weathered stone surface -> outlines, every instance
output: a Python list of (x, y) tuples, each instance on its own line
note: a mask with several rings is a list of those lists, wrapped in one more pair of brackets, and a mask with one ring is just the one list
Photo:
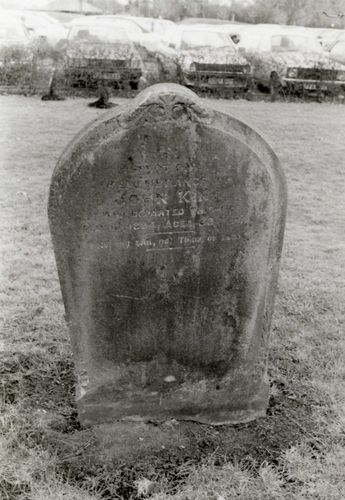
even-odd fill
[(52, 178), (49, 205), (49, 219), (78, 378), (78, 403), (82, 422), (86, 424), (116, 421), (183, 419), (215, 424), (244, 422), (265, 414), (268, 397), (268, 387), (266, 370), (269, 334), (283, 237), (286, 206), (286, 191), (284, 177), (276, 156), (264, 140), (248, 126), (232, 117), (209, 108), (192, 92), (174, 84), (149, 87), (131, 102), (108, 113), (82, 131), (61, 157)]

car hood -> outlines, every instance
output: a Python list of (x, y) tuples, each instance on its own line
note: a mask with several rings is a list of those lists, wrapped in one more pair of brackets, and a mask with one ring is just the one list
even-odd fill
[(29, 40), (15, 39), (7, 39), (1, 38), (0, 41), (0, 48), (4, 48), (2, 47), (9, 48), (13, 47), (18, 48), (25, 48), (29, 46)]
[(114, 44), (104, 43), (72, 43), (68, 45), (66, 53), (67, 57), (72, 58), (98, 59), (113, 60), (130, 60), (135, 57), (140, 59), (139, 55), (132, 45), (128, 43), (118, 43)]
[(269, 58), (282, 65), (288, 67), (312, 68), (337, 69), (342, 69), (341, 65), (338, 64), (330, 59), (328, 55), (321, 53), (285, 52), (279, 53), (270, 53)]
[(22, 45), (4, 46), (0, 45), (0, 60), (9, 62), (10, 61), (18, 63), (29, 62), (33, 59), (33, 52), (30, 47), (26, 45)]
[(204, 48), (181, 51), (179, 55), (179, 61), (181, 65), (182, 69), (188, 69), (192, 63), (219, 64), (249, 65), (245, 58), (236, 51), (230, 48), (230, 49), (226, 47), (222, 48), (216, 48), (206, 47)]

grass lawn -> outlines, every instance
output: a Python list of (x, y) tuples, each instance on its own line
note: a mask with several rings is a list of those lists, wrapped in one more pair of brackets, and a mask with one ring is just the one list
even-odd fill
[(46, 206), (51, 173), (62, 150), (81, 127), (104, 112), (87, 107), (87, 101), (82, 99), (43, 103), (37, 98), (14, 96), (0, 96), (0, 136), (1, 312), (0, 367), (1, 377), (0, 498), (28, 500), (82, 500), (138, 498), (148, 479), (150, 495), (154, 500), (291, 499), (345, 500), (345, 338), (344, 334), (345, 296), (345, 107), (337, 104), (248, 102), (215, 100), (212, 105), (233, 114), (253, 126), (271, 143), (280, 158), (286, 173), (289, 192), (289, 207), (278, 293), (274, 318), (270, 358), (271, 397), (267, 417), (248, 424), (195, 431), (189, 445), (178, 454), (166, 450), (152, 460), (111, 464), (89, 460), (89, 451), (92, 447), (92, 432), (80, 428), (74, 405), (73, 364), (48, 226)]

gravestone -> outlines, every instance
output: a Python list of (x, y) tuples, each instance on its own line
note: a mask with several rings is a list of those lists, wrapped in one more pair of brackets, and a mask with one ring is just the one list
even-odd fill
[(52, 178), (49, 202), (49, 219), (64, 303), (70, 332), (78, 382), (77, 399), (81, 422), (87, 425), (124, 420), (145, 421), (173, 419), (218, 424), (245, 422), (265, 414), (268, 400), (267, 361), (269, 336), (283, 237), (286, 207), (286, 190), (283, 172), (273, 151), (257, 133), (239, 120), (209, 107), (191, 91), (175, 84), (159, 84), (146, 89), (130, 102), (109, 112), (83, 130), (73, 141), (60, 158)]

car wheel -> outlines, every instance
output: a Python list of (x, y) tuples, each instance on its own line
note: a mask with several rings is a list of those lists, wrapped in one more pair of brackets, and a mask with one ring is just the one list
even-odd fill
[(256, 85), (256, 89), (261, 93), (268, 94), (270, 92), (270, 88), (263, 84), (264, 83), (258, 82)]
[(130, 81), (130, 86), (131, 90), (138, 90), (138, 84), (139, 82), (134, 81)]

